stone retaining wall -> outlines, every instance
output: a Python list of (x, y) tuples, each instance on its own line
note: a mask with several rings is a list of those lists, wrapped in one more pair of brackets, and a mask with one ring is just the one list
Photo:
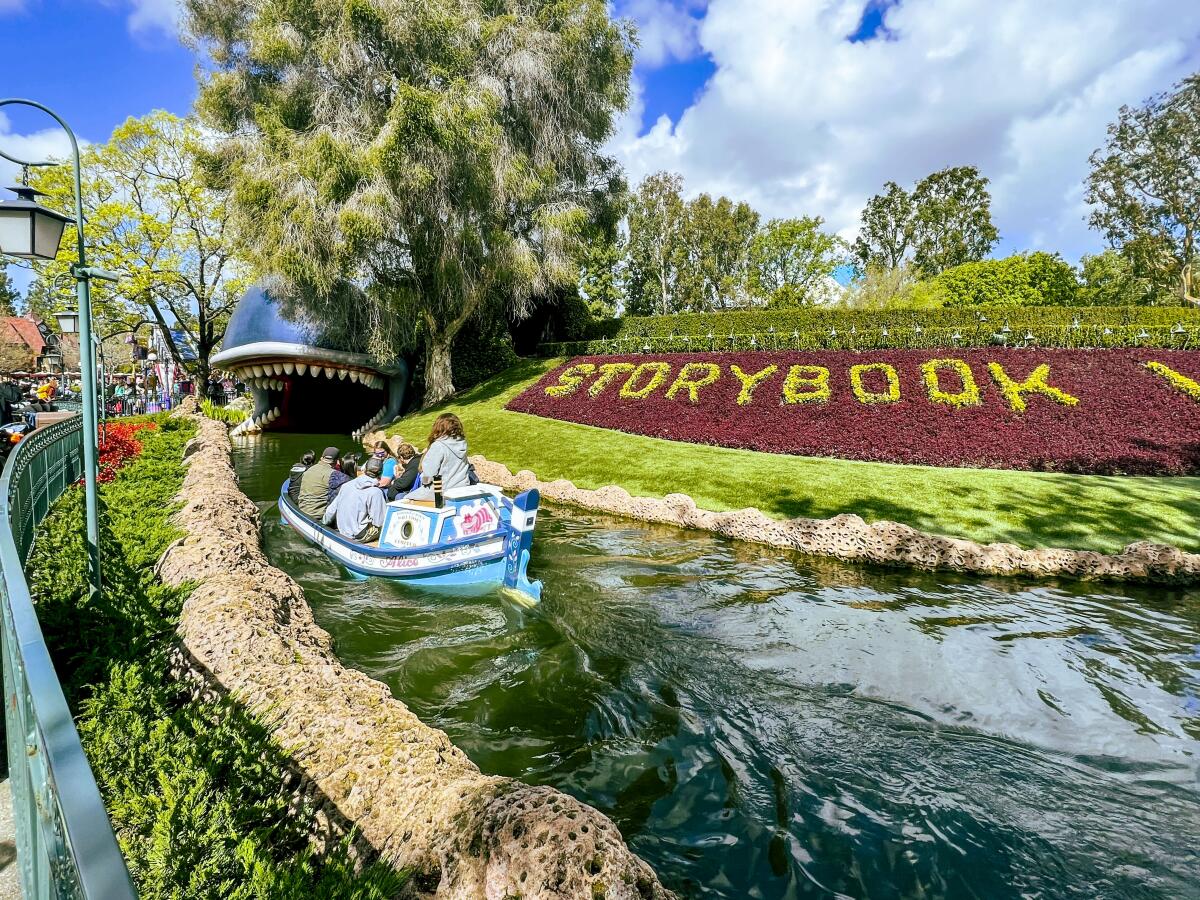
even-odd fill
[[(949, 570), (973, 573), (1183, 584), (1200, 582), (1200, 556), (1166, 545), (1143, 542), (1132, 543), (1118, 554), (1048, 548), (1027, 550), (1011, 543), (982, 544), (918, 531), (910, 526), (888, 521), (868, 523), (857, 515), (845, 514), (826, 519), (796, 518), (781, 521), (752, 508), (725, 513), (700, 509), (688, 494), (669, 494), (663, 499), (634, 497), (621, 487), (609, 486), (594, 490), (577, 488), (570, 480), (542, 481), (527, 469), (514, 474), (505, 466), (475, 455), (471, 459), (481, 480), (512, 491), (537, 488), (545, 499), (645, 521), (705, 530), (729, 537), (846, 561), (933, 570)], [(382, 432), (367, 436), (368, 445), (382, 437)]]
[(197, 584), (184, 606), (179, 633), (191, 665), (211, 686), (228, 693), (266, 723), (312, 789), (334, 807), (335, 814), (358, 829), (361, 840), (396, 868), (413, 870), (414, 884), (440, 898), (577, 898), (627, 900), (670, 897), (648, 865), (628, 849), (614, 824), (598, 811), (549, 787), (532, 787), (515, 780), (484, 775), (442, 731), (425, 725), (381, 683), (342, 665), (334, 653), (330, 636), (316, 624), (299, 585), (268, 563), (259, 546), (260, 526), (257, 507), (239, 490), (230, 459), (230, 443), (225, 426), (198, 416), (198, 433), (186, 450), (187, 473), (178, 500), (184, 505), (174, 519), (186, 535), (167, 550), (158, 566), (165, 582)]

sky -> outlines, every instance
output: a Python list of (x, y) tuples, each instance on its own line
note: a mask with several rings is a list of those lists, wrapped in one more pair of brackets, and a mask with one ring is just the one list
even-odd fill
[[(681, 172), (689, 197), (704, 191), (748, 201), (766, 216), (821, 215), (832, 229), (852, 239), (864, 203), (890, 179), (906, 187), (946, 166), (975, 165), (991, 182), (994, 220), (1002, 236), (996, 255), (1028, 250), (1059, 251), (1069, 262), (1103, 247), (1088, 226), (1083, 184), (1091, 151), (1104, 144), (1105, 130), (1122, 104), (1137, 104), (1200, 69), (1200, 3), (1195, 0), (620, 0), (612, 0), (614, 13), (633, 20), (640, 31), (631, 105), (609, 145), (633, 183), (659, 169)], [(178, 40), (176, 0), (0, 0), (0, 96), (35, 98), (61, 113), (84, 141), (103, 140), (123, 119), (159, 108), (186, 114), (195, 98), (194, 59)], [(0, 148), (15, 156), (62, 152), (62, 140), (35, 112), (0, 110)], [(0, 180), (10, 184), (14, 171), (0, 162)]]

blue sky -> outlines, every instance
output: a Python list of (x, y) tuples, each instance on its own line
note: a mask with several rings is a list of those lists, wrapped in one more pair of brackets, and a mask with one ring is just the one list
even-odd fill
[[(748, 201), (767, 216), (818, 215), (845, 237), (852, 239), (862, 206), (889, 179), (908, 186), (934, 170), (953, 165), (976, 165), (991, 181), (994, 218), (1003, 238), (997, 253), (1039, 249), (1060, 251), (1071, 262), (1102, 248), (1098, 236), (1087, 228), (1082, 186), (1089, 153), (1104, 142), (1105, 128), (1122, 104), (1138, 102), (1200, 69), (1200, 4), (1168, 0), (1004, 0), (706, 0), (611, 0), (617, 13), (637, 22), (641, 41), (634, 76), (634, 103), (611, 146), (633, 182), (659, 169), (680, 172), (689, 196), (704, 191)], [(67, 117), (83, 140), (103, 140), (123, 119), (159, 108), (185, 114), (194, 100), (193, 58), (173, 34), (178, 0), (0, 0), (0, 96), (26, 96), (45, 102)], [(52, 147), (47, 123), (27, 113), (0, 114), (0, 145), (9, 150)]]

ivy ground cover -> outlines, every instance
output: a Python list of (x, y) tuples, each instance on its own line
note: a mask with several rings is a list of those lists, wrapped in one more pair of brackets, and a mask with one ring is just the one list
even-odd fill
[(1107, 474), (1178, 475), (1200, 473), (1200, 352), (1161, 350), (996, 349), (926, 351), (922, 350), (711, 353), (580, 357), (556, 368), (507, 404), (509, 410), (654, 437), (775, 453), (890, 462)]

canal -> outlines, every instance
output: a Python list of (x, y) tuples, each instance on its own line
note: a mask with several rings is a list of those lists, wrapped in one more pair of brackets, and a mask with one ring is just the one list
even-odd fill
[(486, 772), (555, 786), (605, 811), (668, 885), (688, 898), (867, 897), (1200, 897), (1200, 591), (978, 579), (850, 567), (696, 533), (552, 507), (539, 520), (530, 573), (545, 583), (543, 604), (532, 614), (514, 610), (497, 596), (448, 597), (374, 579), (358, 581), (281, 523), (273, 501), (290, 465), (306, 449), (350, 445), (345, 436), (271, 434), (235, 442), (235, 461), (244, 489), (263, 509), (265, 549), (272, 562), (301, 582), (319, 624), (332, 634), (342, 661), (384, 682), (427, 723), (442, 728)]

